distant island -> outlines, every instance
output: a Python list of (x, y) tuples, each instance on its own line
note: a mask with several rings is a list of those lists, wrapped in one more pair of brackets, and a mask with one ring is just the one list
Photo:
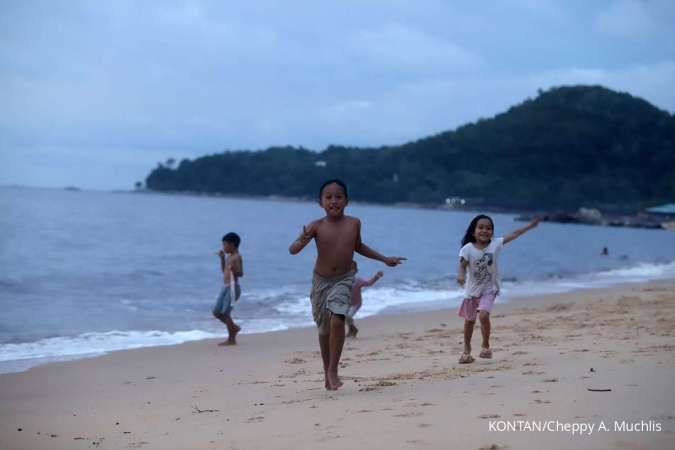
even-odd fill
[(472, 208), (499, 208), (509, 210), (575, 210), (582, 206), (617, 212), (640, 210), (650, 205), (671, 202), (675, 199), (675, 116), (652, 105), (645, 100), (599, 86), (569, 86), (540, 91), (536, 98), (527, 100), (492, 118), (479, 120), (456, 129), (397, 146), (370, 148), (330, 146), (322, 151), (291, 147), (273, 147), (259, 151), (230, 151), (181, 161), (175, 168), (173, 160), (158, 165), (145, 180), (147, 190), (254, 196), (277, 196), (314, 199), (321, 181), (337, 176), (349, 182), (351, 199), (379, 203), (410, 203), (426, 205), (465, 205)]

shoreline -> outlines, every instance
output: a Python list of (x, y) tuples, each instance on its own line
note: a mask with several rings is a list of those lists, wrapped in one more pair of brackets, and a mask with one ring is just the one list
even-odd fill
[[(7, 374), (22, 373), (38, 367), (53, 364), (74, 362), (86, 359), (98, 358), (119, 352), (177, 346), (193, 342), (202, 342), (212, 340), (221, 340), (227, 338), (225, 331), (221, 329), (222, 335), (192, 339), (194, 338), (189, 338), (180, 342), (152, 344), (123, 348), (101, 350), (78, 354), (69, 354), (11, 360), (0, 363), (6, 366), (18, 366), (22, 368), (5, 371), (0, 371), (0, 376)], [(513, 302), (525, 307), (535, 298), (541, 298), (545, 299), (550, 296), (561, 295), (569, 295), (591, 291), (612, 289), (648, 283), (666, 282), (670, 280), (675, 281), (675, 277), (668, 277), (648, 280), (632, 281), (621, 283), (610, 283), (606, 285), (576, 287), (550, 291), (509, 294), (504, 294), (498, 298), (498, 305), (502, 308), (510, 308)], [(442, 307), (423, 307), (402, 309), (398, 306), (390, 306), (379, 312), (363, 317), (356, 317), (357, 322), (370, 320), (377, 317), (397, 316), (409, 314), (440, 313), (455, 312), (460, 303), (454, 304)], [(110, 333), (147, 333), (154, 334), (158, 333), (171, 335), (197, 333), (214, 334), (210, 331), (192, 329), (171, 331), (157, 330), (111, 330), (99, 333), (104, 335)], [(239, 336), (267, 335), (271, 333), (289, 332), (295, 330), (315, 329), (312, 324), (297, 326), (290, 326), (284, 329), (274, 329), (249, 332), (244, 328)], [(77, 339), (81, 336), (91, 333), (85, 333), (75, 336), (57, 336), (56, 339)], [(50, 339), (47, 338), (19, 344), (32, 344)], [(31, 360), (45, 360), (36, 364), (29, 363)], [(425, 305), (424, 302), (417, 305)]]
[[(675, 279), (580, 290), (496, 304), (493, 314), (493, 359), (462, 366), (456, 363), (462, 348), (461, 319), (451, 310), (373, 316), (358, 320), (359, 338), (346, 340), (340, 371), (346, 386), (336, 392), (324, 391), (314, 327), (240, 336), (238, 347), (220, 348), (213, 339), (168, 346), (118, 351), (94, 358), (48, 364), (19, 373), (0, 375), (0, 447), (16, 449), (142, 448), (146, 449), (271, 448), (372, 448), (372, 442), (393, 448), (568, 448), (572, 437), (581, 448), (670, 448), (675, 434), (675, 393), (671, 390), (675, 371)], [(658, 423), (662, 430), (617, 430), (574, 437), (565, 431), (533, 432), (491, 432), (489, 422), (549, 420), (570, 423)], [(480, 331), (474, 332), (473, 348), (479, 347)], [(592, 392), (587, 389), (612, 389), (606, 392)]]

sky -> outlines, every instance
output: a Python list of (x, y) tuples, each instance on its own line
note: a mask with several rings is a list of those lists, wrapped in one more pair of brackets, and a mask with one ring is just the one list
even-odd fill
[(598, 84), (643, 98), (664, 110), (675, 113), (675, 3), (671, 0), (621, 0), (611, 1), (565, 0), (421, 1), (376, 0), (304, 1), (228, 0), (178, 1), (0, 0), (0, 185), (55, 187), (75, 186), (86, 189), (131, 189), (162, 161), (203, 156), (228, 150), (258, 150), (277, 145), (294, 145), (320, 151), (329, 145), (373, 146), (402, 144), (503, 112), (511, 106), (537, 95), (537, 90), (563, 85)]

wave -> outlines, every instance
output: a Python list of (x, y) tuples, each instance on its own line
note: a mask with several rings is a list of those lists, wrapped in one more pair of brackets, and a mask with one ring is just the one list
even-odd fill
[[(51, 337), (29, 342), (0, 344), (0, 373), (26, 370), (30, 367), (48, 362), (97, 356), (113, 351), (158, 346), (175, 345), (190, 341), (225, 337), (225, 330), (218, 333), (196, 329), (186, 331), (114, 331), (94, 333), (86, 333), (71, 337)], [(608, 287), (624, 283), (632, 283), (675, 278), (675, 262), (667, 263), (641, 263), (634, 266), (565, 277), (526, 281), (510, 280), (502, 283), (502, 298), (507, 301), (511, 298), (566, 292), (578, 289)], [(396, 286), (375, 286), (363, 289), (363, 305), (356, 318), (362, 318), (390, 311), (407, 311), (454, 308), (462, 301), (462, 290), (447, 276), (445, 283), (435, 279), (427, 283), (411, 280), (405, 281)], [(282, 289), (281, 296), (267, 314), (274, 313), (274, 317), (241, 320), (245, 333), (270, 332), (313, 325), (308, 296), (298, 294), (292, 289)], [(259, 293), (261, 298), (271, 298), (274, 292)]]
[(200, 330), (170, 332), (156, 331), (113, 331), (97, 333), (86, 333), (73, 337), (51, 337), (32, 342), (16, 343), (11, 343), (0, 346), (0, 362), (15, 360), (78, 356), (95, 356), (104, 354), (111, 351), (152, 346), (158, 346), (173, 345), (191, 341), (218, 337), (218, 335)]

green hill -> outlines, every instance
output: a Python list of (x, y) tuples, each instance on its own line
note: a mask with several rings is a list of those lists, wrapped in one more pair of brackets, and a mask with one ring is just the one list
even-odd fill
[(159, 165), (146, 179), (147, 189), (159, 191), (183, 191), (251, 195), (271, 195), (314, 198), (321, 181), (338, 176), (349, 184), (351, 199), (387, 203), (404, 202), (439, 204), (449, 197), (468, 198), (469, 205), (485, 207), (554, 209), (559, 208), (575, 209), (581, 206), (592, 206), (610, 210), (627, 210), (675, 199), (675, 117), (641, 99), (598, 86), (555, 87), (511, 108), (502, 114), (403, 145), (377, 148), (329, 147), (320, 152), (290, 147), (275, 147), (262, 151), (231, 151), (183, 161), (175, 168)]

